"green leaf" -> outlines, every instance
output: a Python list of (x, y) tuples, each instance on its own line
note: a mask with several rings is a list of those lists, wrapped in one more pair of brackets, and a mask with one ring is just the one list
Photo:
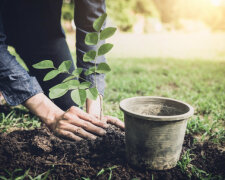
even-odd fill
[(90, 89), (86, 89), (87, 98), (94, 100), (96, 100), (98, 96), (98, 90), (95, 88), (88, 88)]
[(84, 102), (85, 104), (86, 98), (86, 91), (82, 89), (75, 89), (77, 90), (73, 90), (71, 93), (71, 97), (72, 99), (77, 105), (82, 106), (83, 106)]
[(69, 72), (70, 66), (71, 68), (72, 61), (70, 60), (66, 60), (68, 61), (63, 61), (58, 68), (59, 71), (62, 72)]
[(107, 168), (107, 169), (111, 171), (112, 170), (118, 167), (115, 165), (114, 166)]
[(105, 12), (104, 14), (103, 14), (95, 20), (93, 24), (93, 28), (98, 32), (100, 31), (106, 19), (107, 15)]
[(103, 168), (98, 172), (97, 176), (102, 175), (105, 171)]
[(49, 89), (50, 93), (49, 91), (49, 96), (52, 100), (53, 99), (63, 96), (68, 90), (68, 85), (65, 83), (61, 83)]
[(89, 82), (82, 82), (79, 87), (79, 89), (85, 89), (90, 87), (91, 83)]
[[(13, 172), (14, 175), (17, 171), (18, 172), (23, 171), (23, 169), (18, 168), (20, 169), (15, 169)], [(28, 170), (29, 170), (29, 169), (28, 168)]]
[(115, 33), (116, 29), (115, 27), (107, 27), (109, 28), (105, 28), (102, 32), (101, 30), (100, 36), (100, 40), (104, 40), (110, 37)]
[(71, 76), (68, 77), (63, 80), (62, 82), (66, 82), (76, 77), (76, 76), (71, 75)]
[[(49, 175), (51, 170), (48, 170), (48, 171), (41, 174), (40, 174), (34, 178), (30, 177), (30, 179), (35, 180), (46, 180), (47, 179)], [(44, 176), (44, 177), (43, 178), (43, 176)]]
[(60, 75), (60, 71), (56, 70), (51, 70), (53, 71), (48, 72), (45, 76), (43, 80), (43, 81), (47, 81), (52, 79), (58, 75), (59, 73)]
[(107, 43), (102, 45), (101, 45), (99, 49), (98, 50), (98, 56), (99, 56), (103, 55), (107, 53), (112, 49), (113, 45), (114, 44)]
[(99, 73), (106, 73), (111, 71), (111, 70), (108, 64), (106, 63), (100, 63), (97, 68), (96, 72)]
[(45, 174), (46, 175), (42, 178), (41, 176), (42, 180), (46, 180), (48, 177), (51, 171), (52, 170), (48, 170)]
[(90, 67), (85, 73), (86, 76), (94, 73), (95, 71), (95, 67)]
[(92, 180), (90, 178), (82, 177), (82, 180)]
[(85, 44), (88, 45), (96, 45), (98, 42), (98, 34), (99, 33), (94, 32), (86, 34), (85, 39)]
[(88, 51), (88, 52), (84, 54), (83, 59), (84, 62), (88, 62), (94, 60), (96, 56), (96, 51), (92, 50)]
[(79, 87), (80, 83), (78, 80), (70, 80), (64, 83), (65, 84), (66, 84), (69, 90), (70, 89), (75, 89)]
[(13, 179), (16, 180), (24, 180), (26, 176), (27, 177), (28, 176), (30, 169), (26, 170), (28, 171), (24, 171), (26, 172), (22, 175), (15, 178)]
[(75, 76), (78, 77), (81, 73), (83, 70), (82, 68), (78, 68), (76, 69), (71, 73)]
[(55, 68), (52, 61), (50, 60), (46, 60), (42, 61), (36, 64), (32, 65), (33, 68), (40, 69), (44, 69)]
[(111, 170), (109, 176), (108, 180), (111, 180), (112, 178), (112, 172)]

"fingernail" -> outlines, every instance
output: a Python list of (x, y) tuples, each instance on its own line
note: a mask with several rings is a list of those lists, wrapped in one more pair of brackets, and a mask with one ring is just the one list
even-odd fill
[(110, 127), (109, 126), (108, 124), (104, 123), (103, 122), (103, 127), (106, 128)]
[(101, 135), (105, 135), (106, 133), (106, 131), (105, 130), (101, 130), (100, 133)]

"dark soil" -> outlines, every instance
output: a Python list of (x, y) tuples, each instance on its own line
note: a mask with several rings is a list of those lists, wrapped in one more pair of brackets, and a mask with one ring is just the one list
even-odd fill
[[(25, 170), (30, 169), (29, 173), (34, 177), (41, 173), (45, 172), (49, 169), (52, 169), (49, 176), (49, 179), (80, 179), (83, 177), (88, 177), (91, 179), (108, 179), (109, 175), (109, 170), (97, 177), (97, 173), (103, 168), (108, 168), (116, 165), (116, 168), (112, 170), (112, 179), (130, 179), (134, 178), (145, 179), (163, 179), (174, 180), (189, 179), (189, 177), (181, 171), (180, 167), (177, 166), (172, 169), (164, 171), (155, 171), (140, 169), (136, 169), (127, 164), (125, 156), (125, 151), (124, 132), (114, 126), (110, 126), (106, 136), (97, 138), (95, 141), (85, 140), (78, 142), (74, 142), (67, 140), (61, 139), (53, 135), (44, 127), (39, 129), (23, 131), (15, 131), (7, 134), (5, 133), (0, 134), (0, 175), (8, 176), (7, 175), (4, 169), (12, 172), (14, 170), (20, 168)], [(202, 145), (193, 143), (193, 137), (189, 135), (186, 135), (182, 153), (190, 149), (196, 156), (192, 162), (196, 167), (205, 171), (213, 175), (219, 175), (223, 178), (225, 178), (225, 152), (220, 151), (217, 146), (209, 143), (205, 143)], [(192, 179), (199, 179), (197, 178), (192, 176)]]

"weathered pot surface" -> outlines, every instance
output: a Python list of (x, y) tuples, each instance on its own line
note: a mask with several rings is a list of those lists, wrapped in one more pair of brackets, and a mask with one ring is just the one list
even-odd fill
[(186, 128), (188, 118), (192, 116), (195, 110), (188, 104), (174, 99), (161, 97), (149, 96), (144, 96), (142, 97), (135, 97), (126, 99), (120, 102), (120, 109), (124, 112), (125, 126), (126, 149), (127, 157), (128, 161), (133, 165), (140, 167), (144, 167), (157, 170), (169, 169), (175, 166), (180, 156)]

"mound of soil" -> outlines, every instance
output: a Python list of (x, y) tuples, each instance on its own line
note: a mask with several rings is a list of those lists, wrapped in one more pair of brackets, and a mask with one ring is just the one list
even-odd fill
[[(50, 169), (51, 169), (49, 179), (80, 179), (83, 177), (88, 177), (91, 179), (108, 179), (110, 173), (109, 169), (101, 175), (97, 176), (98, 172), (103, 168), (108, 168), (116, 165), (116, 168), (112, 170), (112, 179), (130, 179), (134, 178), (143, 179), (163, 179), (174, 180), (189, 179), (187, 175), (182, 173), (181, 169), (177, 166), (172, 169), (164, 171), (155, 171), (140, 169), (136, 169), (127, 164), (125, 154), (125, 149), (124, 132), (113, 126), (107, 129), (107, 135), (103, 137), (100, 137), (93, 141), (89, 140), (85, 140), (78, 142), (74, 142), (56, 137), (43, 127), (39, 129), (23, 131), (14, 131), (8, 134), (4, 133), (0, 134), (0, 175), (7, 175), (4, 169), (11, 171), (20, 168), (25, 170), (30, 169), (29, 173), (34, 177)], [(224, 166), (225, 168), (225, 153), (217, 149), (215, 145), (207, 143), (202, 145), (193, 143), (193, 137), (186, 135), (182, 153), (188, 149), (192, 148), (191, 152), (195, 154), (196, 156), (192, 163), (198, 168), (214, 175), (219, 175), (225, 178)], [(194, 176), (192, 179), (196, 179)]]

